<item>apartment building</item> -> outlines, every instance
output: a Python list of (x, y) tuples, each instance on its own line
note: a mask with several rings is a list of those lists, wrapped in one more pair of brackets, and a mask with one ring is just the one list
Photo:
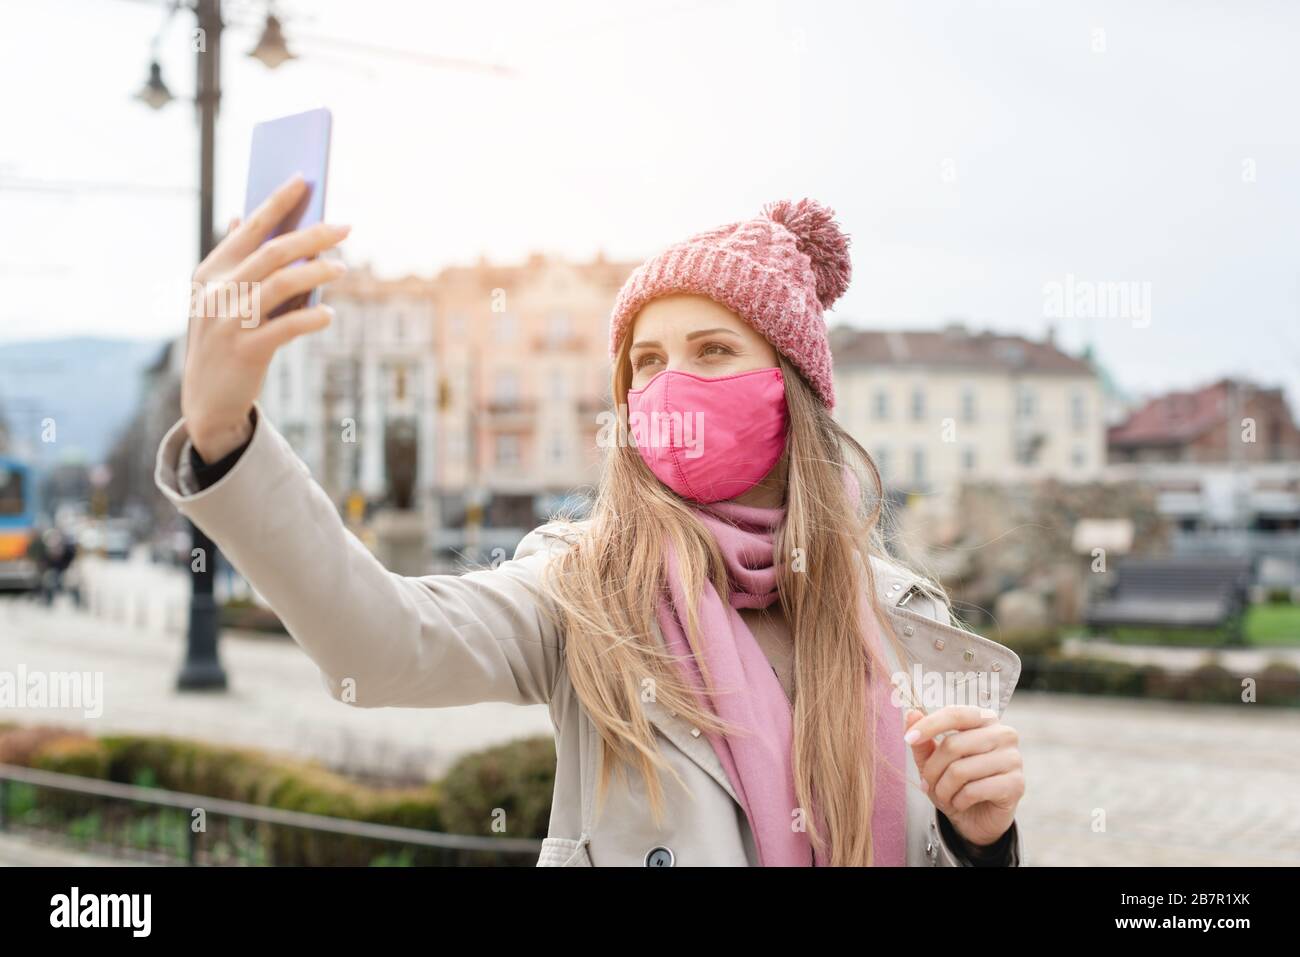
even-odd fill
[(473, 266), (443, 269), (432, 282), (436, 317), (434, 351), (438, 358), (437, 449), (433, 481), (441, 506), (441, 538), (448, 548), (459, 547), (462, 533), (478, 534), (480, 548), (505, 547), (557, 507), (593, 486), (598, 476), (600, 412), (609, 407), (608, 314), (618, 290), (636, 264), (606, 261), (602, 255), (582, 264), (536, 254), (520, 265), (496, 265), (483, 261)]
[(1156, 488), (1158, 510), (1176, 525), (1175, 549), (1285, 558), (1295, 569), (1291, 579), (1300, 583), (1300, 433), (1283, 390), (1240, 379), (1226, 378), (1196, 389), (1168, 392), (1151, 398), (1108, 432), (1109, 476), (1142, 481)]
[(837, 397), (836, 419), (873, 455), (889, 489), (896, 494), (918, 494), (946, 504), (964, 481), (1021, 481), (1051, 477), (1071, 481), (1094, 480), (1105, 466), (1104, 398), (1098, 372), (1088, 360), (1067, 354), (1051, 341), (1035, 341), (1018, 336), (972, 331), (958, 322), (938, 331), (868, 330), (839, 326), (831, 330)]
[[(339, 506), (358, 494), (370, 504), (386, 502), (424, 510), (433, 516), (435, 397), (434, 311), (431, 281), (417, 277), (381, 280), (367, 267), (359, 267), (328, 287), (322, 300), (333, 307), (337, 316), (327, 329), (292, 341), (276, 353), (264, 383), (260, 403)], [(411, 502), (396, 501), (408, 487), (413, 493)]]

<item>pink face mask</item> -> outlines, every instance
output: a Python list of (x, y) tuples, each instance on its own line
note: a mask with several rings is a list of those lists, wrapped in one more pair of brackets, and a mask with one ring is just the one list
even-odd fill
[(673, 370), (658, 373), (644, 388), (627, 391), (629, 428), (643, 459), (658, 479), (682, 497), (704, 504), (735, 498), (752, 488), (774, 467), (785, 447), (788, 422), (783, 376), (779, 366), (741, 373), (710, 378)]

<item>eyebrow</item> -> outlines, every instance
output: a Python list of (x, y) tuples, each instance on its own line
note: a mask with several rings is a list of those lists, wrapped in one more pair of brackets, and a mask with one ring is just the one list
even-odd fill
[[(708, 329), (698, 330), (690, 333), (685, 337), (686, 341), (691, 341), (698, 338), (706, 336), (720, 333), (739, 337), (739, 333), (734, 330), (720, 327)], [(654, 340), (643, 340), (632, 344), (631, 349), (646, 347), (661, 347), (661, 343)]]

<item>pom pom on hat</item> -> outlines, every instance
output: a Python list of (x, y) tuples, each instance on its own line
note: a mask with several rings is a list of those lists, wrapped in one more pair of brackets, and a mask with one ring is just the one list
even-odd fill
[(782, 225), (795, 236), (797, 249), (809, 256), (816, 281), (816, 294), (823, 308), (829, 308), (847, 290), (851, 277), (851, 262), (848, 250), (849, 240), (834, 220), (834, 211), (812, 199), (805, 198), (797, 201), (783, 200), (767, 204), (761, 210), (765, 216)]

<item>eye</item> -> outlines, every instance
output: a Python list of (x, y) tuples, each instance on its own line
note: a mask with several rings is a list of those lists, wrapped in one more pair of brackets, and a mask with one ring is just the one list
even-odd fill
[(720, 342), (708, 342), (702, 348), (700, 354), (703, 356), (736, 355), (736, 351), (729, 346)]
[(633, 366), (634, 370), (638, 370), (642, 368), (648, 363), (659, 359), (658, 355), (651, 353), (644, 353), (636, 358), (633, 362)]

